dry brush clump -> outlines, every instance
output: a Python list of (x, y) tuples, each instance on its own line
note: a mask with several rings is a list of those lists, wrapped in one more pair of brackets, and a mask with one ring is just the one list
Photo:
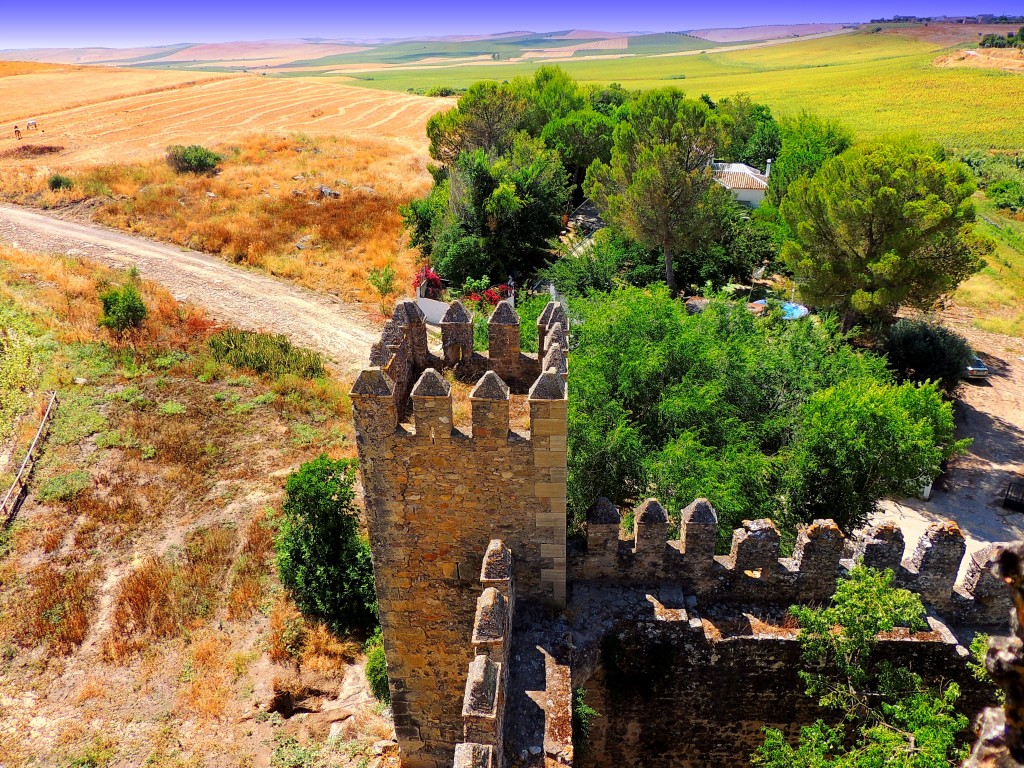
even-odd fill
[(45, 207), (87, 206), (96, 222), (219, 255), (348, 299), (370, 303), (376, 299), (366, 280), (369, 270), (393, 264), (400, 288), (410, 284), (415, 270), (414, 255), (405, 249), (399, 206), (425, 191), (429, 180), (419, 158), (393, 142), (357, 139), (257, 136), (215, 150), (224, 158), (217, 175), (176, 174), (161, 160), (137, 165), (113, 164), (86, 169), (60, 168), (73, 184), (67, 189), (49, 190), (45, 181), (51, 169), (25, 167), (0, 175), (0, 199)]
[(109, 658), (116, 660), (124, 659), (150, 641), (171, 638), (198, 627), (215, 613), (226, 573), (232, 562), (236, 543), (236, 532), (225, 525), (191, 531), (180, 551), (169, 552), (162, 557), (151, 557), (122, 580), (115, 593), (110, 632), (104, 642), (104, 651)]
[(3, 632), (20, 645), (30, 647), (46, 644), (48, 653), (62, 655), (70, 654), (84, 641), (88, 633), (96, 599), (96, 583), (100, 574), (96, 567), (69, 559), (57, 561), (46, 561), (30, 569), (25, 576), (24, 585), (17, 596), (12, 596), (0, 622)]

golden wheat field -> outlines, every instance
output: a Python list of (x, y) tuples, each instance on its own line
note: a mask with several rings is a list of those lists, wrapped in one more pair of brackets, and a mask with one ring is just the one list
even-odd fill
[[(448, 100), (381, 92), (312, 80), (270, 79), (254, 75), (208, 76), (192, 73), (73, 68), (0, 77), (0, 125), (8, 123), (0, 137), (0, 162), (25, 158), (34, 144), (62, 147), (58, 157), (49, 159), (67, 165), (150, 159), (172, 144), (218, 144), (258, 132), (397, 139), (419, 153), (425, 148), (424, 124), (431, 114), (452, 105)], [(14, 138), (12, 125), (36, 118), (40, 131), (26, 132), (21, 143)]]

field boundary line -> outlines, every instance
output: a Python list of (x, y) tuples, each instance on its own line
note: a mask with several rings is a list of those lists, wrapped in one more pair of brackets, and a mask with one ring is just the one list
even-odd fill
[(7, 492), (0, 507), (0, 513), (3, 517), (5, 526), (11, 523), (17, 511), (22, 494), (27, 486), (27, 480), (34, 467), (35, 460), (34, 455), (43, 437), (57, 403), (57, 394), (55, 390), (51, 394), (50, 399), (39, 426), (15, 478)]

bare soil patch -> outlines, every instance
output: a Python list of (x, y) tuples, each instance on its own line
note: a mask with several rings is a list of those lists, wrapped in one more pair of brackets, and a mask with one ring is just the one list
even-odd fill
[(1024, 51), (1016, 49), (964, 49), (939, 57), (933, 62), (936, 66), (945, 67), (961, 67), (995, 69), (1024, 74)]
[(0, 159), (25, 159), (57, 154), (63, 151), (64, 147), (55, 145), (35, 144), (24, 144), (13, 148), (0, 152)]

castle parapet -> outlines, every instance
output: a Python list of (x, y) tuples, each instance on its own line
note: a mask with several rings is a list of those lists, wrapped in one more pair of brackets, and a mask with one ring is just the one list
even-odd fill
[(399, 410), (396, 401), (396, 384), (380, 367), (361, 370), (354, 384), (350, 394), (353, 406), (353, 415), (357, 439), (368, 440), (378, 440), (395, 432), (399, 422)]
[(413, 414), (416, 436), (438, 441), (451, 439), (453, 426), (453, 411), (450, 385), (436, 369), (428, 368), (421, 375), (412, 390)]
[(665, 541), (669, 520), (659, 502), (649, 499), (636, 508), (634, 540), (619, 540), (619, 510), (606, 499), (600, 499), (587, 513), (586, 553), (574, 555), (570, 571), (570, 581), (651, 586), (676, 584), (701, 605), (749, 603), (780, 606), (824, 602), (834, 593), (837, 579), (859, 563), (893, 571), (896, 585), (918, 593), (925, 604), (956, 625), (987, 626), (998, 624), (1008, 607), (1006, 592), (990, 573), (999, 545), (971, 554), (962, 583), (956, 584), (966, 548), (962, 531), (953, 523), (933, 523), (919, 541), (912, 556), (902, 563), (904, 537), (895, 523), (883, 522), (846, 537), (833, 520), (816, 520), (799, 528), (791, 557), (780, 558), (781, 535), (771, 519), (746, 521), (733, 535), (730, 554), (716, 557), (717, 513), (707, 499), (698, 499), (680, 512), (680, 539)]
[(488, 321), (488, 356), (492, 370), (505, 381), (517, 379), (521, 376), (520, 365), (521, 344), (520, 335), (520, 320), (514, 309), (508, 301), (500, 301)]
[(472, 318), (460, 301), (456, 300), (451, 303), (441, 322), (442, 354), (445, 366), (454, 367), (471, 358), (474, 350), (474, 340)]
[(509, 434), (509, 388), (494, 371), (488, 371), (480, 379), (470, 394), (472, 413), (472, 436), (477, 439), (506, 440)]
[(501, 540), (492, 540), (484, 556), (481, 571), (481, 582), (485, 587), (477, 602), (472, 638), (475, 655), (468, 669), (462, 710), (464, 742), (456, 746), (454, 765), (458, 768), (472, 768), (503, 765), (503, 730), (514, 597), (511, 553)]

